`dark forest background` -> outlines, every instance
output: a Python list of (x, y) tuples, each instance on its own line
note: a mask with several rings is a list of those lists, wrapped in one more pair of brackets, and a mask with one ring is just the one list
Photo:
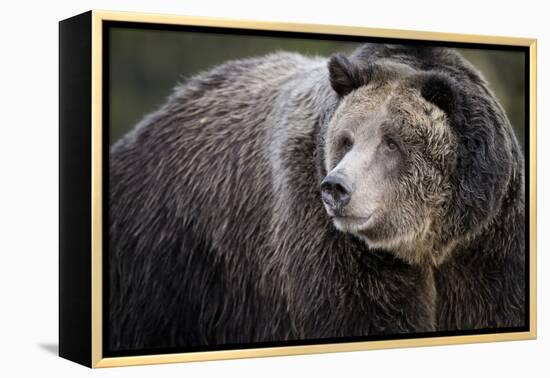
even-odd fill
[[(335, 52), (349, 52), (357, 46), (356, 42), (236, 35), (192, 32), (149, 30), (125, 28), (112, 28), (110, 34), (110, 139), (111, 145), (133, 127), (145, 115), (155, 110), (163, 104), (176, 84), (183, 82), (185, 78), (229, 60), (261, 55), (280, 50), (299, 52), (303, 54), (327, 56)], [(481, 49), (456, 49), (481, 71), (504, 108), (513, 126), (520, 143), (524, 146), (525, 108), (524, 52)]]

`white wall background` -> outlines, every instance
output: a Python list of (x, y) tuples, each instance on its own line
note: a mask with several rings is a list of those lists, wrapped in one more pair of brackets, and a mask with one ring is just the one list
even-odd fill
[[(548, 257), (550, 218), (549, 175), (546, 165), (550, 160), (549, 115), (547, 106), (549, 102), (550, 28), (545, 1), (501, 1), (457, 0), (451, 2), (415, 0), (363, 0), (301, 1), (295, 0), (247, 1), (243, 0), (83, 1), (60, 2), (19, 0), (3, 2), (0, 39), (0, 90), (2, 95), (0, 111), (0, 279), (0, 375), (6, 377), (29, 376), (129, 376), (136, 377), (165, 376), (182, 377), (205, 376), (353, 376), (357, 375), (380, 376), (464, 377), (488, 375), (496, 377), (549, 376), (550, 345), (545, 296), (549, 293)], [(166, 13), (309, 23), (320, 23), (464, 33), (534, 37), (539, 38), (539, 98), (539, 158), (539, 212), (538, 262), (539, 282), (539, 340), (532, 341), (330, 354), (110, 369), (93, 372), (56, 356), (57, 333), (58, 159), (58, 21), (93, 8), (100, 9)]]

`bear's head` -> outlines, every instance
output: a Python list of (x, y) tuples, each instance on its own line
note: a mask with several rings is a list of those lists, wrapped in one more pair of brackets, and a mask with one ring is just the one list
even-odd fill
[(512, 175), (521, 176), (521, 152), (504, 112), (478, 72), (456, 52), (442, 48), (365, 45), (348, 57), (341, 55), (332, 56), (328, 65), (330, 83), (338, 98), (338, 103), (323, 132), (323, 165), (320, 191), (323, 204), (335, 227), (342, 232), (350, 233), (366, 241), (370, 248), (389, 250), (409, 262), (439, 264), (460, 243), (475, 237), (498, 215), (504, 195), (509, 194)]

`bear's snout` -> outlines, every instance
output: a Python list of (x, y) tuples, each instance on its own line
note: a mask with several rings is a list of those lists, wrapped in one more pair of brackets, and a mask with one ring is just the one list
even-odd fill
[(341, 209), (347, 205), (350, 201), (352, 192), (351, 185), (347, 183), (346, 179), (340, 176), (333, 175), (329, 175), (325, 177), (321, 184), (321, 196), (323, 201), (327, 206), (333, 210), (337, 210)]

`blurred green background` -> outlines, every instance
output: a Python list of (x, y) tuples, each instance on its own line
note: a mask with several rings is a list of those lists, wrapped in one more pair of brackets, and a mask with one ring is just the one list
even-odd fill
[[(221, 34), (192, 32), (136, 29), (115, 27), (110, 29), (110, 143), (112, 144), (133, 127), (144, 116), (160, 107), (165, 101), (176, 84), (195, 74), (231, 59), (257, 56), (280, 50), (298, 52), (303, 54), (327, 56), (335, 52), (351, 52), (358, 44), (354, 42)], [(481, 71), (504, 108), (513, 126), (520, 144), (524, 146), (525, 83), (524, 76), (524, 52), (480, 49), (457, 49)]]

